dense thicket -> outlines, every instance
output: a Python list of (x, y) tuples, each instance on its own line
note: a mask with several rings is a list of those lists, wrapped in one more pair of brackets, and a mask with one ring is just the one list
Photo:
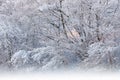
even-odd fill
[(39, 68), (40, 70), (45, 69), (57, 69), (61, 67), (80, 67), (82, 66), (87, 68), (90, 67), (101, 67), (102, 65), (102, 68), (119, 69), (119, 61), (120, 55), (119, 51), (120, 39), (120, 21), (119, 23), (120, 17), (120, 1), (118, 0), (73, 0), (75, 1), (69, 0), (0, 0), (0, 65), (3, 66), (9, 67), (13, 69), (24, 68), (22, 67), (33, 69), (35, 70)]

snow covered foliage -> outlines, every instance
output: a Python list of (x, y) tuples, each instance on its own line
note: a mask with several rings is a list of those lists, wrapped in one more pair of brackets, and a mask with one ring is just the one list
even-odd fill
[(29, 70), (27, 69), (38, 70), (47, 70), (65, 68), (72, 68), (84, 66), (82, 67), (87, 68), (95, 68), (97, 67), (107, 69), (119, 69), (119, 61), (120, 55), (119, 57), (120, 35), (120, 21), (119, 23), (120, 17), (120, 1), (118, 0), (73, 0), (75, 1), (69, 0), (0, 0), (0, 66), (4, 64), (12, 69), (18, 70), (19, 69), (24, 69)]
[(10, 22), (6, 22), (8, 21), (8, 19), (2, 16), (0, 16), (0, 63), (5, 63), (3, 62), (8, 61), (8, 58), (10, 61), (10, 56), (15, 52), (16, 52), (17, 49), (20, 42), (20, 38), (22, 37), (22, 31), (17, 27), (13, 25), (12, 26)]
[(25, 68), (31, 70), (31, 69), (35, 71), (38, 70), (36, 71), (41, 70), (52, 70), (50, 69), (54, 70), (67, 67), (74, 65), (80, 61), (80, 58), (76, 55), (70, 52), (71, 51), (67, 52), (65, 52), (61, 53), (63, 52), (59, 53), (57, 50), (56, 51), (54, 47), (50, 47), (50, 46), (48, 47), (44, 47), (32, 50), (33, 51), (29, 51), (21, 50), (19, 51), (14, 54), (11, 60), (11, 64), (13, 65), (14, 69), (21, 70), (19, 69), (23, 69)]
[(91, 45), (90, 46), (88, 50), (89, 55), (89, 59), (88, 57), (86, 60), (84, 60), (83, 64), (85, 65), (83, 66), (91, 69), (95, 69), (93, 68), (99, 67), (100, 69), (100, 67), (104, 70), (106, 70), (112, 67), (110, 66), (114, 64), (114, 58), (118, 56), (114, 56), (113, 58), (113, 54), (115, 53), (111, 52), (116, 48), (114, 47), (110, 47), (106, 45), (103, 43), (95, 43)]

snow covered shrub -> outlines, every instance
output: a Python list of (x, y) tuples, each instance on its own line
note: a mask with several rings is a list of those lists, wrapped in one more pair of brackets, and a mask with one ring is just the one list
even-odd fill
[(50, 46), (46, 47), (43, 47), (35, 49), (34, 49), (31, 51), (29, 51), (21, 50), (17, 52), (13, 55), (11, 60), (11, 64), (13, 68), (13, 69), (17, 70), (20, 69), (24, 69), (28, 70), (29, 68), (29, 72), (31, 69), (32, 71), (39, 70), (53, 70), (65, 68), (65, 69), (69, 69), (73, 68), (73, 65), (75, 68), (75, 64), (76, 65), (82, 61), (80, 57), (79, 58), (78, 54), (75, 54), (75, 52), (68, 49), (60, 49)]
[(11, 24), (8, 20), (8, 22), (5, 21), (9, 19), (3, 16), (0, 16), (1, 20), (0, 18), (0, 63), (6, 64), (6, 62), (8, 62), (11, 58), (11, 57), (14, 53), (15, 52), (17, 51), (19, 47), (17, 46), (19, 46), (22, 34), (22, 32), (19, 28), (14, 26), (15, 25), (11, 25)]
[(114, 69), (115, 67), (115, 62), (114, 64), (115, 60), (115, 57), (117, 57), (112, 55), (114, 55), (113, 51), (115, 48), (116, 47), (111, 47), (101, 42), (96, 42), (98, 43), (95, 43), (91, 45), (90, 46), (88, 51), (89, 55), (89, 57), (88, 58), (84, 60), (83, 65), (83, 67), (85, 67), (89, 69), (95, 69), (99, 67), (99, 68), (101, 71), (105, 70)]
[(29, 57), (29, 55), (31, 54), (27, 53), (27, 51), (21, 50), (19, 51), (13, 55), (12, 59), (11, 60), (12, 64), (14, 64), (13, 67), (15, 64), (15, 67), (21, 67), (21, 66), (29, 63), (30, 62)]
[(52, 55), (56, 52), (53, 52), (51, 48), (50, 49), (48, 48), (38, 48), (40, 49), (35, 49), (32, 51), (27, 51), (21, 50), (15, 53), (12, 58), (11, 61), (11, 62), (13, 66), (13, 67), (18, 69), (19, 68), (24, 68), (29, 67), (27, 68), (32, 67), (40, 67), (44, 65), (49, 61), (50, 61), (50, 59), (54, 56)]
[(115, 68), (120, 68), (120, 46), (119, 46), (113, 50), (113, 56)]
[(56, 51), (54, 47), (50, 47), (50, 46), (48, 47), (44, 47), (32, 50), (33, 51), (27, 51), (21, 50), (17, 52), (12, 56), (11, 63), (13, 68), (16, 69), (21, 69), (32, 68), (34, 70), (46, 70), (57, 69), (61, 68), (70, 67), (74, 64), (79, 61), (77, 55), (76, 55), (71, 52), (66, 50), (67, 51), (63, 51), (60, 53), (57, 51)]

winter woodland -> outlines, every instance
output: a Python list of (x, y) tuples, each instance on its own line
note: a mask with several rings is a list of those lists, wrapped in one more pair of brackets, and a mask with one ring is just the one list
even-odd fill
[(0, 0), (0, 70), (11, 70), (16, 71), (20, 70), (29, 71), (39, 71), (60, 70), (65, 69), (72, 70), (76, 69), (78, 70), (104, 71), (108, 70), (119, 71), (120, 69), (120, 0)]

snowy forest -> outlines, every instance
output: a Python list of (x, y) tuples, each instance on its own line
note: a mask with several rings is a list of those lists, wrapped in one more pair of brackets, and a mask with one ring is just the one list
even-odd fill
[(85, 71), (105, 71), (109, 70), (116, 71), (120, 71), (120, 0), (0, 0), (0, 70), (20, 71), (24, 70), (25, 71), (39, 71), (62, 70), (72, 70), (76, 69), (78, 71), (82, 70)]

